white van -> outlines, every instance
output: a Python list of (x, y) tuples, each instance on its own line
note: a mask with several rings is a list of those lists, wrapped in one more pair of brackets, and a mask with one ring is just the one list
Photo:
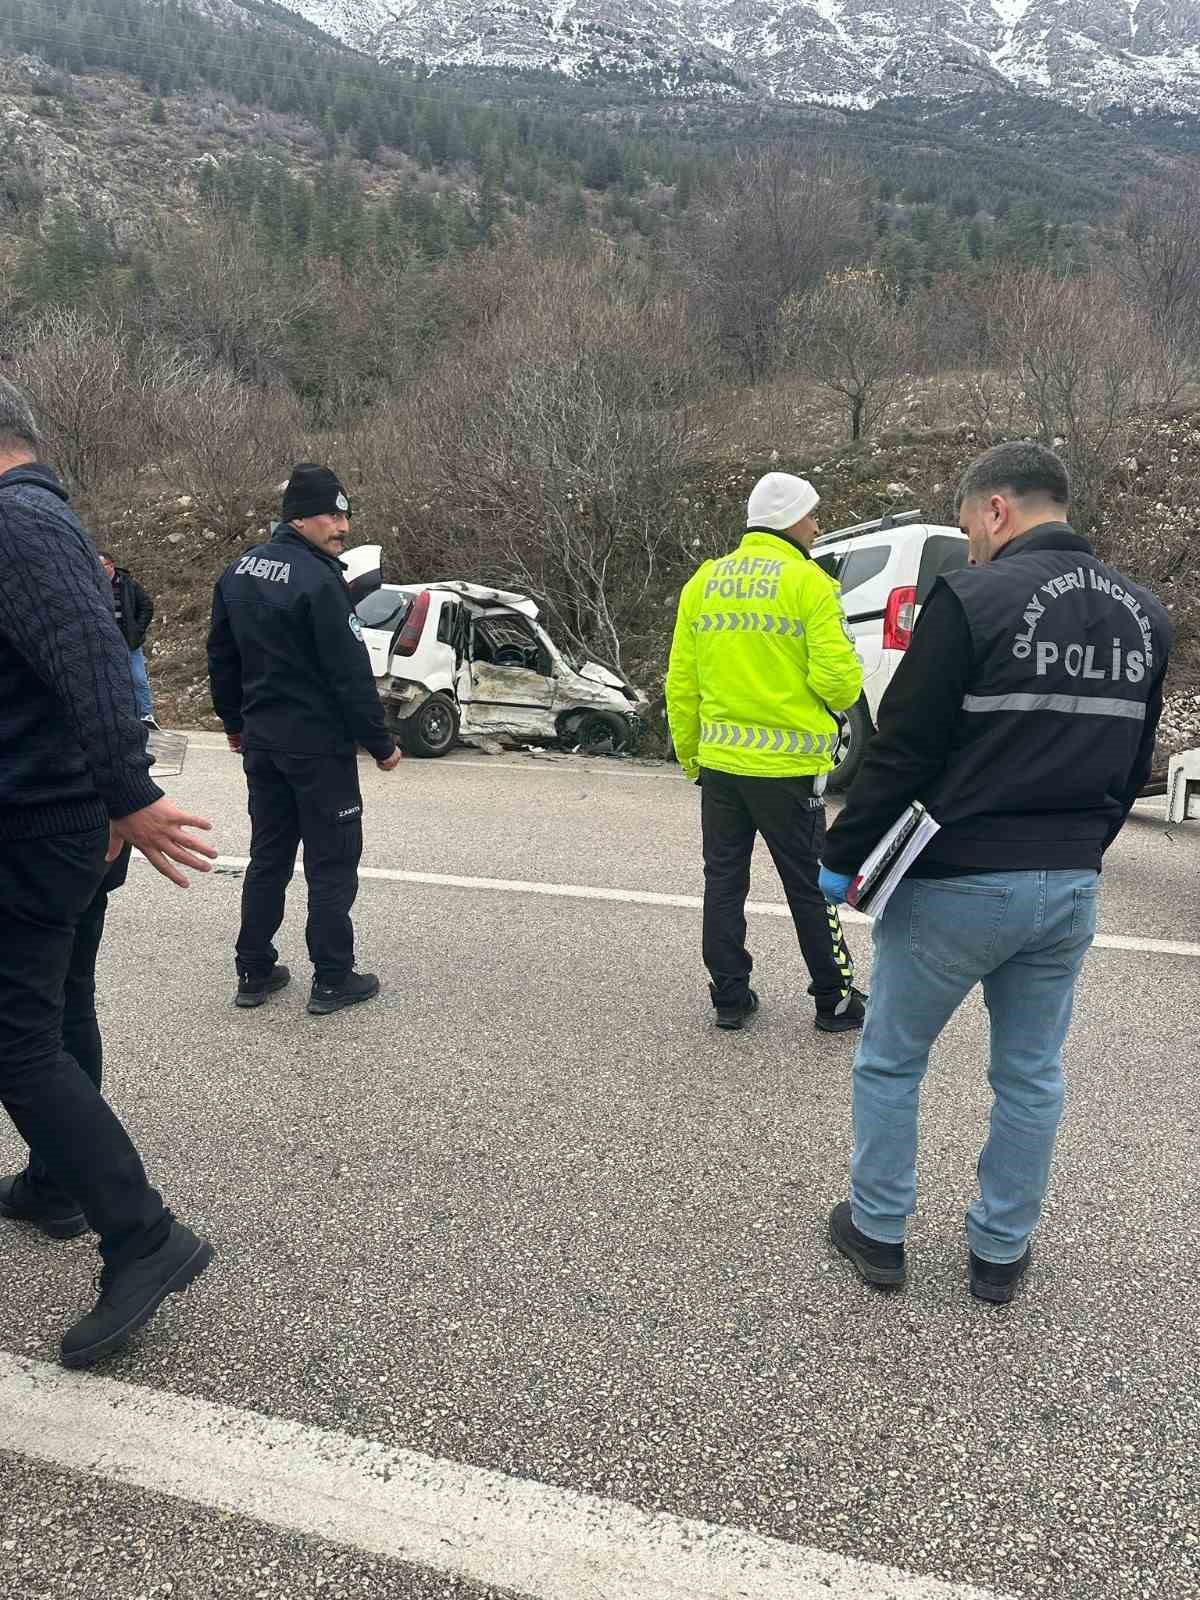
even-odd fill
[(880, 702), (907, 649), (919, 609), (941, 573), (968, 565), (968, 541), (958, 528), (925, 522), (919, 510), (894, 514), (820, 536), (812, 547), (812, 558), (840, 583), (847, 619), (864, 667), (864, 687), (860, 701), (839, 719), (842, 729), (836, 764), (826, 785), (831, 792), (845, 791), (859, 770), (867, 743), (875, 731)]
[(642, 733), (645, 698), (609, 667), (574, 656), (556, 645), (539, 622), (539, 607), (530, 597), (457, 580), (407, 585), (379, 584), (380, 547), (363, 545), (343, 558), (356, 613), (390, 724), (408, 753), (429, 758), (446, 754), (459, 738), (505, 735), (532, 742), (555, 743), (595, 753), (633, 751)]

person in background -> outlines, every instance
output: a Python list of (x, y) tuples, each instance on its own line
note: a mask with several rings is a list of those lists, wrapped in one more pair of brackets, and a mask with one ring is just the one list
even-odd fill
[(125, 569), (117, 566), (112, 555), (107, 552), (100, 552), (100, 561), (110, 581), (117, 624), (128, 646), (138, 715), (148, 727), (157, 730), (159, 726), (153, 714), (153, 701), (144, 649), (144, 644), (154, 613), (153, 601), (147, 590)]
[(283, 919), (286, 894), (301, 841), (308, 889), (307, 946), (315, 970), (307, 1011), (320, 1016), (370, 999), (380, 991), (377, 975), (355, 972), (354, 935), (350, 912), (356, 897), (363, 835), (356, 745), (362, 745), (386, 773), (402, 759), (387, 724), (340, 559), (351, 527), (349, 500), (332, 470), (304, 462), (296, 466), (284, 493), (281, 517), (270, 542), (247, 551), (227, 568), (215, 588), (207, 649), (212, 701), (233, 750), (242, 754), (252, 829), (250, 861), (243, 884), (241, 925), (235, 949), (238, 1007), (255, 1008), (291, 981), (273, 942)]
[(206, 872), (217, 852), (193, 832), (211, 825), (177, 808), (150, 779), (145, 729), (137, 718), (126, 643), (118, 629), (104, 572), (53, 471), (39, 463), (39, 435), (28, 405), (12, 386), (0, 380), (0, 1100), (31, 1152), (26, 1170), (0, 1181), (0, 1216), (62, 1239), (89, 1228), (98, 1234), (102, 1263), (96, 1307), (63, 1335), (61, 1357), (67, 1367), (90, 1366), (119, 1347), (154, 1315), (167, 1295), (186, 1289), (210, 1265), (213, 1247), (175, 1219), (150, 1184), (136, 1148), (100, 1093), (98, 1039), (87, 1016), (106, 882), (125, 845), (136, 846), (166, 878), (186, 889), (185, 868)]
[(1150, 772), (1172, 634), (1165, 610), (1153, 595), (1103, 563), (1067, 520), (1071, 491), (1067, 467), (1050, 449), (1028, 442), (997, 446), (969, 467), (958, 491), (958, 514), (973, 564), (940, 577), (923, 608), (908, 651), (882, 702), (878, 731), (824, 849), (821, 884), (831, 903), (840, 903), (867, 855), (915, 799), (940, 826), (874, 923), (873, 994), (854, 1069), (851, 1193), (830, 1215), (831, 1240), (866, 1282), (886, 1289), (905, 1283), (905, 1224), (915, 1208), (918, 1105), (931, 1047), (967, 995), (981, 983), (990, 1019), (991, 1126), (978, 1165), (979, 1196), (966, 1212), (970, 1292), (983, 1301), (1011, 1301), (1030, 1263), (1064, 1101), (1062, 1055), (1080, 969), (1095, 934), (1099, 869)]
[(746, 533), (736, 551), (702, 565), (681, 593), (666, 683), (668, 716), (676, 752), (685, 774), (700, 783), (704, 866), (703, 951), (718, 1028), (738, 1030), (759, 1007), (746, 940), (745, 908), (755, 837), (761, 832), (782, 881), (810, 978), (818, 1029), (833, 1033), (861, 1028), (865, 998), (854, 986), (854, 970), (836, 908), (826, 903), (818, 887), (818, 862), (825, 831), (823, 795), (826, 775), (833, 767), (839, 729), (832, 713), (852, 707), (862, 691), (863, 671), (842, 610), (839, 587), (809, 556), (819, 530), (815, 512), (820, 498), (810, 482), (776, 471), (759, 480), (748, 501)]

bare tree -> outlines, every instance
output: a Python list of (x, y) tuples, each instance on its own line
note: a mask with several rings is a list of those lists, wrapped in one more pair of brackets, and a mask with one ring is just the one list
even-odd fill
[(819, 289), (797, 302), (790, 317), (791, 347), (796, 363), (806, 369), (818, 386), (846, 405), (852, 440), (857, 441), (888, 420), (913, 369), (916, 350), (911, 309), (899, 305), (889, 285), (877, 269), (852, 268), (830, 276)]
[(683, 235), (681, 265), (704, 314), (710, 318), (723, 345), (752, 382), (768, 373), (778, 352), (785, 306), (796, 297), (816, 288), (829, 272), (855, 256), (863, 240), (865, 182), (861, 171), (825, 145), (776, 143), (743, 155), (707, 199), (695, 201), (688, 215), (693, 219)]
[(1145, 183), (1133, 192), (1121, 216), (1123, 249), (1117, 259), (1117, 269), (1122, 279), (1141, 300), (1158, 323), (1194, 340), (1200, 339), (1200, 167), (1191, 182)]
[(666, 556), (677, 548), (675, 499), (686, 463), (702, 450), (704, 429), (693, 405), (702, 391), (705, 367), (683, 293), (652, 284), (644, 267), (624, 260), (606, 243), (587, 254), (542, 255), (515, 251), (507, 263), (512, 288), (508, 300), (465, 348), (448, 348), (424, 375), (400, 421), (393, 409), (388, 453), (398, 519), (408, 544), (419, 542), (427, 556), (463, 565), (485, 580), (531, 592), (545, 605), (555, 629), (570, 642), (619, 665), (626, 634), (652, 590)]
[(1086, 278), (1062, 278), (1041, 269), (999, 273), (992, 282), (986, 313), (987, 351), (968, 389), (974, 417), (981, 430), (990, 436), (1031, 436), (1063, 450), (1075, 478), (1077, 519), (1086, 525), (1092, 520), (1110, 474), (1140, 443), (1157, 417), (1177, 401), (1188, 372), (1187, 358), (1175, 335), (1131, 301), (1121, 282), (1111, 274), (1096, 274)]

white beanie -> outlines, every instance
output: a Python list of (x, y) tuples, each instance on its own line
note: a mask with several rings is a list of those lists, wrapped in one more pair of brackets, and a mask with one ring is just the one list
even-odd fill
[(766, 528), (778, 531), (787, 530), (810, 514), (820, 502), (820, 495), (811, 483), (794, 475), (772, 471), (759, 480), (750, 495), (747, 508), (747, 528)]

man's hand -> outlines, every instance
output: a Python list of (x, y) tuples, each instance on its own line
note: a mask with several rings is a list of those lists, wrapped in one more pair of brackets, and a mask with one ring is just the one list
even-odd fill
[(190, 829), (211, 830), (212, 823), (203, 817), (188, 815), (166, 797), (111, 823), (107, 861), (115, 860), (125, 842), (139, 850), (160, 873), (182, 889), (190, 887), (189, 880), (173, 863), (201, 872), (207, 872), (218, 853), (214, 847), (194, 837)]
[(819, 873), (819, 887), (827, 902), (833, 905), (839, 905), (845, 901), (852, 881), (851, 875), (836, 874), (822, 864)]
[(381, 771), (386, 772), (390, 772), (398, 766), (402, 758), (402, 750), (397, 746), (389, 757), (383, 760), (378, 760), (376, 764)]
[(229, 748), (232, 752), (240, 754), (243, 752), (242, 736), (241, 733), (228, 733), (226, 737)]

